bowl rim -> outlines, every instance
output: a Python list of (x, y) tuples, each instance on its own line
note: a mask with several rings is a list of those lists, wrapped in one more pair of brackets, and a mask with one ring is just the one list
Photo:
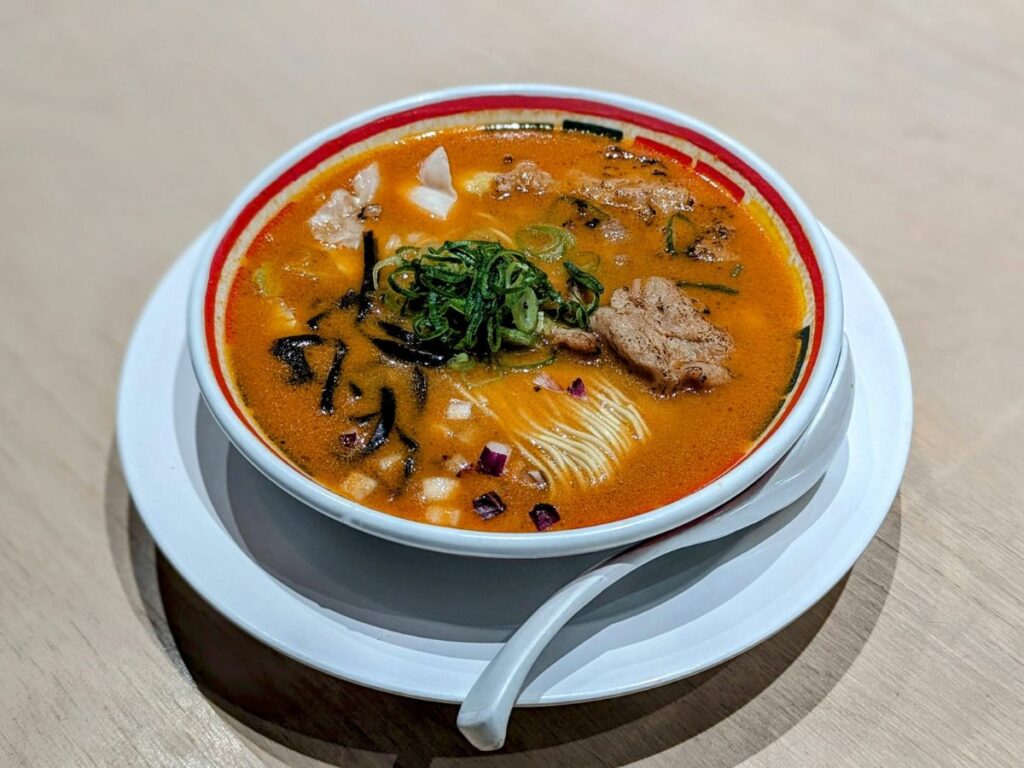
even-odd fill
[[(400, 543), (447, 553), (480, 557), (535, 558), (580, 554), (626, 545), (699, 520), (756, 481), (788, 451), (815, 414), (832, 379), (841, 346), (843, 322), (842, 294), (835, 259), (820, 227), (807, 206), (781, 175), (752, 151), (719, 130), (676, 110), (624, 95), (582, 88), (542, 84), (495, 84), (452, 87), (408, 97), (366, 110), (336, 123), (293, 146), (257, 174), (235, 198), (204, 241), (193, 278), (188, 303), (187, 332), (191, 361), (201, 393), (214, 417), (238, 451), (276, 485), (318, 511), (359, 530)], [(212, 365), (206, 327), (208, 289), (217, 248), (245, 209), (254, 203), (270, 184), (333, 139), (387, 117), (432, 105), (483, 97), (547, 97), (621, 111), (620, 121), (629, 122), (629, 115), (649, 118), (700, 135), (753, 171), (788, 208), (806, 240), (820, 275), (822, 290), (822, 320), (818, 352), (802, 382), (803, 391), (794, 393), (787, 410), (770, 433), (735, 465), (708, 484), (668, 504), (619, 520), (592, 526), (534, 534), (473, 531), (418, 522), (367, 507), (327, 489), (286, 462), (247, 426), (222, 390)]]

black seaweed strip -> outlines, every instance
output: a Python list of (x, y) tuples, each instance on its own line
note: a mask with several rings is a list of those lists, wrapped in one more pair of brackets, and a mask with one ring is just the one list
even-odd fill
[(804, 326), (796, 335), (800, 342), (800, 345), (793, 374), (784, 394), (789, 394), (794, 388), (798, 380), (806, 355), (808, 348), (810, 332), (810, 326)]
[(785, 399), (781, 399), (772, 410), (768, 417), (763, 423), (761, 427), (757, 430), (753, 436), (754, 439), (758, 438), (769, 427), (784, 405), (786, 401)]
[(377, 249), (375, 236), (372, 230), (367, 230), (363, 235), (363, 271), (356, 322), (361, 323), (365, 318), (369, 311), (374, 290), (373, 281), (373, 270), (377, 261)]
[(382, 338), (372, 338), (371, 342), (385, 355), (398, 361), (431, 367), (437, 367), (442, 365), (447, 361), (445, 356), (423, 348), (405, 346), (390, 339)]
[(575, 131), (589, 133), (606, 137), (619, 142), (623, 137), (622, 131), (617, 129), (585, 122), (576, 121), (565, 119), (562, 123), (563, 130), (568, 131)]
[(393, 390), (388, 387), (382, 387), (380, 391), (381, 399), (380, 415), (373, 433), (363, 449), (363, 453), (367, 455), (379, 449), (388, 439), (395, 425), (396, 403)]
[(306, 384), (314, 379), (314, 375), (305, 356), (304, 348), (308, 346), (320, 346), (324, 341), (319, 335), (306, 334), (280, 338), (273, 342), (270, 349), (271, 354), (289, 367), (290, 371), (289, 384)]
[(347, 352), (347, 347), (341, 340), (336, 340), (334, 356), (321, 393), (319, 408), (321, 413), (327, 415), (333, 414), (335, 410), (334, 399), (336, 389), (340, 380), (342, 364)]

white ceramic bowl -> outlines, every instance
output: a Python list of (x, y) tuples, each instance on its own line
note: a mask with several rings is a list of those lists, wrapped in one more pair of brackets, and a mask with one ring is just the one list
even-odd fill
[[(840, 352), (843, 322), (841, 290), (832, 253), (813, 215), (781, 176), (749, 150), (718, 131), (679, 112), (621, 95), (546, 85), (498, 85), (455, 88), (398, 101), (351, 117), (300, 143), (266, 168), (242, 191), (210, 233), (195, 274), (188, 310), (188, 340), (197, 381), (211, 412), (238, 450), (273, 482), (320, 512), (365, 532), (411, 545), (449, 553), (487, 557), (536, 558), (596, 551), (635, 542), (700, 518), (754, 482), (792, 446), (819, 406), (833, 374)], [(566, 118), (624, 132), (647, 152), (664, 155), (687, 164), (747, 206), (767, 230), (782, 239), (803, 278), (808, 307), (806, 326), (798, 337), (801, 351), (790, 391), (781, 403), (774, 422), (744, 459), (707, 485), (674, 502), (623, 520), (584, 528), (524, 534), (492, 533), (456, 529), (411, 521), (360, 505), (318, 484), (279, 453), (248, 416), (228, 376), (222, 346), (224, 306), (238, 263), (253, 239), (290, 198), (316, 174), (347, 156), (406, 135), (456, 125), (547, 122), (559, 129)]]

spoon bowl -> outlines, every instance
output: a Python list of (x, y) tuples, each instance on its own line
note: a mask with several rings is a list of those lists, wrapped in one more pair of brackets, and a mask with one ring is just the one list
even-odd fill
[[(854, 369), (848, 342), (844, 337), (837, 367), (820, 408), (792, 448), (770, 470), (745, 491), (699, 520), (630, 546), (599, 562), (558, 590), (525, 621), (490, 662), (466, 696), (457, 716), (457, 727), (474, 746), (483, 751), (493, 751), (504, 745), (509, 717), (530, 670), (553, 636), (593, 599), (628, 574), (665, 554), (731, 534), (773, 515), (809, 492), (825, 473), (846, 436), (853, 408)], [(716, 526), (700, 525), (714, 518)]]

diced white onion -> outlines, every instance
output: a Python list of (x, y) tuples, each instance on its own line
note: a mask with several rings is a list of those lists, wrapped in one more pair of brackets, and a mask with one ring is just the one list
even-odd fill
[(460, 454), (456, 454), (451, 456), (444, 462), (443, 466), (449, 471), (458, 476), (461, 473), (470, 468), (471, 464), (468, 459)]
[(425, 519), (432, 524), (438, 525), (457, 526), (460, 516), (460, 511), (461, 510), (433, 505), (427, 508), (425, 512)]
[(471, 418), (472, 414), (472, 403), (457, 399), (451, 399), (447, 407), (446, 414), (446, 418), (450, 420), (467, 420)]
[(382, 471), (386, 471), (392, 467), (402, 459), (402, 455), (397, 453), (383, 456), (378, 461), (378, 466)]
[(421, 495), (424, 500), (429, 501), (439, 501), (449, 498), (455, 490), (457, 486), (457, 482), (454, 478), (444, 477), (428, 477), (423, 480)]
[(376, 480), (360, 472), (356, 471), (348, 475), (341, 485), (341, 489), (344, 495), (356, 500), (361, 500), (368, 496), (377, 486)]

